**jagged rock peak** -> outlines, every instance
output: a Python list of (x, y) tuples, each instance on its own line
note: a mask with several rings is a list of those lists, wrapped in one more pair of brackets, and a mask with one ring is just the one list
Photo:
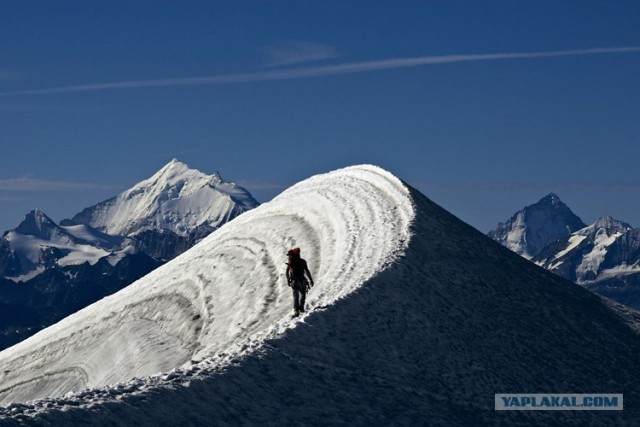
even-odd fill
[(559, 196), (554, 193), (549, 193), (549, 194), (541, 199), (540, 199), (538, 203), (543, 204), (545, 204), (555, 206), (566, 205), (560, 200)]
[(38, 209), (35, 209), (26, 214), (22, 222), (18, 226), (15, 231), (21, 234), (28, 235), (34, 235), (38, 236), (49, 233), (52, 230), (56, 229), (57, 227), (56, 223), (52, 220), (42, 211)]
[(632, 227), (630, 224), (617, 220), (612, 217), (608, 215), (604, 215), (597, 220), (592, 226), (596, 229), (594, 230), (603, 229), (614, 232), (625, 232), (632, 229)]
[(575, 215), (567, 205), (563, 203), (555, 193), (550, 193), (534, 204), (526, 207), (514, 214), (511, 219), (503, 223), (499, 223), (497, 229), (487, 233), (490, 237), (517, 253), (528, 259), (535, 257), (549, 244), (566, 235), (586, 227), (580, 218)]

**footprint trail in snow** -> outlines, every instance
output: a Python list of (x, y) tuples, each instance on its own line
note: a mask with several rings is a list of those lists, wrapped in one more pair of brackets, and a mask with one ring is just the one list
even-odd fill
[(310, 178), (290, 188), (272, 201), (242, 215), (213, 233), (190, 250), (121, 291), (88, 307), (0, 354), (0, 404), (61, 396), (88, 388), (98, 388), (200, 363), (209, 366), (222, 366), (244, 354), (256, 351), (266, 339), (277, 338), (298, 321), (291, 320), (292, 296), (283, 276), (287, 249), (298, 245), (317, 282), (307, 298), (307, 312), (325, 307), (352, 292), (399, 257), (410, 239), (409, 228), (415, 214), (409, 191), (395, 176), (375, 166), (354, 166)]

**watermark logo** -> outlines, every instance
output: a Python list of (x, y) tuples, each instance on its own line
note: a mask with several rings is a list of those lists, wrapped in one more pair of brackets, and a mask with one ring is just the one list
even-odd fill
[(495, 394), (495, 410), (505, 411), (508, 410), (523, 410), (527, 411), (536, 410), (623, 410), (623, 394), (539, 394)]

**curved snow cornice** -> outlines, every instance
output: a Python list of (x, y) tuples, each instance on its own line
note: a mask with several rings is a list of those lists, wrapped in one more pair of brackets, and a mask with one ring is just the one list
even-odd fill
[[(395, 261), (407, 247), (415, 211), (408, 188), (396, 177), (375, 166), (364, 165), (351, 167), (312, 177), (288, 189), (272, 201), (248, 212), (217, 230), (190, 250), (121, 291), (90, 306), (0, 354), (0, 403), (17, 402), (63, 395), (71, 391), (100, 387), (202, 362), (208, 365), (223, 366), (241, 355), (257, 351), (266, 339), (276, 338), (298, 322), (290, 319), (291, 295), (283, 276), (286, 249), (300, 246), (316, 280), (316, 286), (308, 296), (308, 311), (328, 306), (355, 290)], [(175, 169), (180, 164), (172, 164), (167, 169)]]

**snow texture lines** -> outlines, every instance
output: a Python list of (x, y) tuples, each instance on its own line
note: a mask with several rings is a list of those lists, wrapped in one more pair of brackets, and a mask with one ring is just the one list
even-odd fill
[(290, 247), (300, 246), (316, 282), (307, 299), (307, 313), (327, 307), (354, 291), (393, 263), (407, 247), (415, 210), (409, 191), (400, 180), (380, 168), (365, 165), (351, 167), (313, 177), (292, 187), (273, 200), (238, 217), (214, 232), (193, 248), (123, 290), (92, 305), (0, 354), (0, 385), (0, 404), (61, 396), (88, 388), (99, 389), (139, 377), (144, 384), (158, 382), (157, 373), (174, 369), (221, 368), (261, 349), (266, 340), (277, 339), (306, 318), (291, 319), (291, 292), (284, 279), (286, 252)]

